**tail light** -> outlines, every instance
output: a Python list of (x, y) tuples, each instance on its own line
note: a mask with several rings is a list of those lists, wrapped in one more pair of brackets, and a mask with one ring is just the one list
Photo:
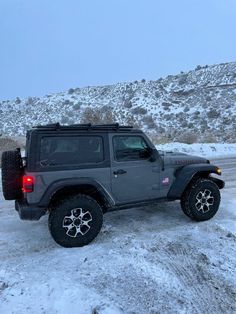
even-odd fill
[(25, 193), (29, 193), (33, 192), (34, 188), (34, 177), (26, 175), (24, 175), (23, 178), (22, 191)]

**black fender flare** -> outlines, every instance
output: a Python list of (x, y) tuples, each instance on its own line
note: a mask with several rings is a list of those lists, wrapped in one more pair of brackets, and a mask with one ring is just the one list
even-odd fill
[[(209, 164), (189, 164), (191, 165), (187, 165), (176, 171), (176, 178), (173, 183), (167, 195), (168, 199), (180, 199), (182, 194), (186, 188), (193, 178), (194, 176), (198, 175), (201, 177), (209, 177), (210, 172), (211, 173), (220, 174), (218, 171), (219, 167)], [(216, 178), (210, 178), (220, 187), (218, 188), (223, 188), (224, 186), (224, 181), (221, 180)]]
[(71, 178), (61, 179), (53, 182), (47, 189), (39, 202), (38, 206), (47, 207), (49, 204), (54, 194), (65, 188), (70, 187), (77, 187), (87, 185), (89, 185), (95, 188), (103, 197), (106, 201), (109, 207), (112, 207), (115, 203), (112, 197), (105, 188), (100, 183), (93, 179), (84, 177), (82, 178)]

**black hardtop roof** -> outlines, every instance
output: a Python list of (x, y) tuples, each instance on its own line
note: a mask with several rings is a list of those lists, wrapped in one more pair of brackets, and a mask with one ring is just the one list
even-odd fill
[(99, 132), (97, 131), (116, 132), (142, 132), (141, 130), (135, 129), (131, 126), (120, 125), (119, 123), (109, 124), (104, 124), (94, 125), (90, 123), (86, 124), (61, 125), (60, 123), (54, 123), (56, 124), (51, 124), (34, 126), (31, 130), (32, 131), (37, 131), (35, 130), (44, 131), (92, 131)]

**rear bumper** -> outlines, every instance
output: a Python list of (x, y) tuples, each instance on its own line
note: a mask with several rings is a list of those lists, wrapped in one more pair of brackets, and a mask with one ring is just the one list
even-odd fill
[(19, 200), (15, 201), (15, 208), (17, 212), (18, 210), (19, 215), (22, 220), (39, 220), (42, 216), (46, 214), (47, 209), (45, 208), (33, 205), (29, 205), (26, 200), (22, 199), (24, 200)]

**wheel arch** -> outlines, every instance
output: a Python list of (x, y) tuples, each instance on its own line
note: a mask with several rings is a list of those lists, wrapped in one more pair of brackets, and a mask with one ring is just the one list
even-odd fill
[(53, 208), (59, 200), (75, 195), (80, 194), (88, 195), (96, 200), (102, 208), (105, 213), (110, 206), (111, 208), (114, 203), (113, 199), (103, 186), (96, 181), (91, 179), (80, 178), (82, 179), (72, 179), (60, 180), (55, 182), (49, 186), (47, 190), (44, 194), (40, 201), (40, 206), (46, 206), (49, 208)]
[(213, 165), (205, 164), (199, 165), (193, 164), (184, 167), (176, 171), (176, 178), (171, 187), (168, 193), (168, 198), (171, 199), (180, 199), (185, 190), (188, 188), (191, 183), (199, 179), (200, 178), (208, 178), (211, 180), (221, 189), (224, 187), (224, 181), (214, 177), (209, 176), (213, 173), (215, 174), (219, 174), (218, 171), (218, 167)]

